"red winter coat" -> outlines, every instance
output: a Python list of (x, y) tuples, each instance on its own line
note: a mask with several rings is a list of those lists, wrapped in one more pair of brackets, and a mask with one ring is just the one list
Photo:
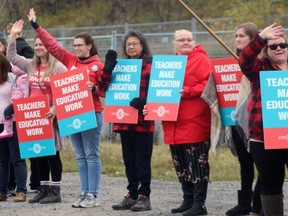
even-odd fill
[(177, 121), (163, 121), (162, 123), (164, 134), (164, 143), (169, 145), (195, 143), (207, 140), (210, 138), (211, 116), (210, 109), (207, 103), (200, 97), (208, 80), (211, 69), (211, 65), (210, 60), (207, 54), (204, 50), (202, 46), (196, 46), (193, 50), (188, 56), (186, 69), (184, 79), (183, 90), (183, 94), (180, 101), (180, 105), (178, 114)]

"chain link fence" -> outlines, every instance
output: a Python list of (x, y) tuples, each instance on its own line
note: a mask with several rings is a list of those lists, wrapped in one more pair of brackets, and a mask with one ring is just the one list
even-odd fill
[[(152, 54), (173, 54), (172, 42), (174, 31), (181, 29), (187, 29), (192, 31), (193, 33), (196, 44), (200, 44), (204, 46), (205, 49), (211, 58), (218, 58), (231, 57), (231, 54), (213, 37), (195, 19), (189, 20), (154, 23), (129, 24), (104, 26), (93, 26), (73, 28), (67, 28), (63, 27), (59, 28), (52, 28), (46, 29), (59, 43), (67, 49), (73, 52), (72, 46), (75, 34), (86, 31), (90, 33), (96, 41), (99, 51), (99, 57), (103, 60), (108, 49), (112, 48), (118, 51), (120, 58), (122, 54), (121, 49), (122, 41), (125, 34), (132, 29), (141, 31), (144, 34), (148, 41)], [(234, 29), (236, 25), (230, 18), (203, 20), (208, 27), (232, 50), (234, 50)], [(35, 35), (34, 29), (24, 30), (24, 36), (33, 48), (33, 43)], [(281, 17), (284, 24), (288, 25), (288, 15), (282, 15)], [(0, 37), (5, 37), (5, 33), (0, 31)]]
[[(155, 23), (131, 24), (104, 26), (96, 26), (73, 28), (54, 28), (46, 29), (60, 44), (73, 53), (72, 45), (74, 40), (74, 36), (79, 33), (85, 31), (90, 33), (96, 41), (98, 48), (100, 59), (104, 60), (105, 55), (108, 50), (112, 48), (119, 53), (119, 59), (122, 55), (122, 49), (121, 48), (124, 35), (131, 29), (140, 31), (145, 35), (151, 50), (152, 54), (166, 54), (164, 55), (174, 54), (172, 44), (173, 36), (175, 30), (183, 29), (187, 29), (193, 32), (195, 42), (204, 46), (205, 49), (211, 59), (218, 58), (227, 58), (232, 57), (230, 53), (195, 20), (191, 19), (192, 20)], [(234, 50), (234, 30), (228, 30), (230, 29), (234, 29), (236, 25), (234, 23), (231, 19), (213, 19), (209, 20), (203, 20), (208, 27), (232, 50)], [(102, 138), (106, 139), (110, 142), (118, 142), (119, 138), (112, 131), (111, 124), (104, 124)], [(156, 122), (156, 131), (154, 135), (154, 143), (163, 143), (163, 139), (162, 128), (160, 122)], [(33, 47), (35, 32), (32, 28), (31, 30), (24, 30), (24, 36), (29, 44)], [(5, 37), (5, 33), (0, 31), (0, 36)], [(283, 16), (283, 20), (286, 20), (287, 16)]]

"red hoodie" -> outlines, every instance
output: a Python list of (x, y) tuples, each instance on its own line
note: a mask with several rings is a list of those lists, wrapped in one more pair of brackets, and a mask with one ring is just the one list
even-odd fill
[(71, 70), (85, 66), (87, 68), (87, 72), (89, 76), (90, 81), (93, 82), (97, 90), (93, 94), (94, 108), (96, 112), (102, 112), (102, 103), (100, 100), (99, 96), (104, 97), (105, 93), (104, 90), (98, 90), (98, 86), (100, 79), (101, 73), (102, 75), (103, 64), (100, 60), (98, 55), (91, 56), (91, 57), (82, 61), (76, 56), (61, 46), (46, 30), (41, 27), (36, 28), (36, 32), (45, 47), (52, 55), (66, 66), (68, 70)]

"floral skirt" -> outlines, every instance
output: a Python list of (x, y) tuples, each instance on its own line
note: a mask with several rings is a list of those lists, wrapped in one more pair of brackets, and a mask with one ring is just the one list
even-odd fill
[(210, 167), (208, 161), (208, 156), (210, 145), (210, 141), (204, 141), (198, 143), (188, 144), (184, 144), (170, 145), (170, 149), (173, 162), (176, 172), (178, 178), (180, 182), (192, 182), (192, 183), (209, 181)]

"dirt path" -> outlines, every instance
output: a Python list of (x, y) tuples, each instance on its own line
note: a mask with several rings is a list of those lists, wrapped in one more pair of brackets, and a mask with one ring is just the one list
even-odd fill
[[(100, 198), (100, 206), (95, 208), (85, 209), (76, 209), (71, 207), (71, 203), (75, 201), (80, 189), (80, 186), (78, 173), (63, 173), (62, 202), (57, 204), (41, 204), (17, 203), (13, 202), (12, 198), (4, 202), (0, 202), (0, 215), (7, 216), (54, 216), (130, 216), (134, 215), (141, 216), (171, 216), (176, 214), (170, 214), (170, 209), (179, 205), (181, 201), (182, 197), (180, 186), (177, 182), (152, 181), (152, 191), (151, 198), (152, 210), (145, 212), (119, 211), (112, 210), (111, 205), (120, 201), (127, 192), (126, 187), (127, 182), (125, 178), (114, 178), (103, 175), (102, 178), (102, 186)], [(239, 187), (239, 182), (213, 182), (209, 184), (207, 201), (206, 205), (210, 216), (224, 216), (226, 211), (236, 204), (236, 194)], [(288, 202), (287, 197), (284, 202), (286, 215), (288, 213)], [(288, 190), (288, 186), (286, 181), (284, 192), (287, 196)], [(28, 200), (36, 194), (28, 193)]]

